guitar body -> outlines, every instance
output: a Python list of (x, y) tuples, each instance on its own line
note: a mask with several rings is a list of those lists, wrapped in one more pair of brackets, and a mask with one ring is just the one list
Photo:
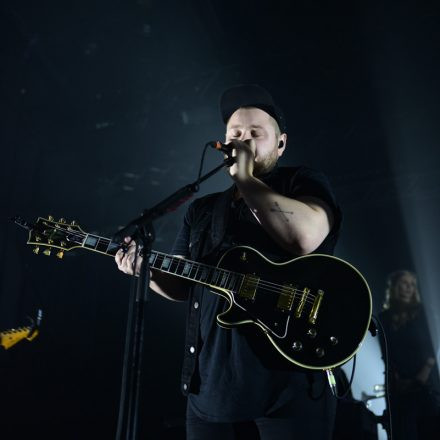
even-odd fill
[[(345, 261), (335, 257), (321, 254), (312, 254), (281, 263), (274, 263), (255, 250), (249, 247), (241, 246), (229, 249), (220, 259), (217, 267), (249, 275), (235, 290), (213, 288), (214, 292), (226, 298), (229, 303), (229, 309), (217, 316), (218, 325), (228, 328), (251, 324), (257, 326), (281, 355), (297, 366), (308, 369), (329, 369), (347, 362), (359, 349), (369, 327), (372, 310), (371, 293), (367, 283), (359, 271)], [(312, 311), (321, 296), (314, 322)], [(302, 310), (300, 304), (303, 297), (306, 297)], [(304, 289), (309, 289), (306, 296)]]

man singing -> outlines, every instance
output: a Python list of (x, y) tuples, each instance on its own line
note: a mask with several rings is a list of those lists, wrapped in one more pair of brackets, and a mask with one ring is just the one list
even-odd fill
[[(220, 110), (226, 128), (225, 143), (229, 145), (236, 160), (228, 170), (233, 183), (231, 187), (220, 193), (211, 194), (196, 200), (189, 206), (171, 254), (215, 265), (223, 252), (233, 246), (246, 245), (256, 249), (272, 261), (280, 262), (311, 253), (332, 254), (337, 240), (341, 221), (341, 214), (325, 176), (319, 172), (303, 167), (278, 167), (278, 161), (287, 147), (286, 125), (283, 113), (266, 90), (256, 85), (241, 85), (226, 90), (221, 97)], [(246, 438), (240, 431), (245, 424), (253, 423), (263, 440), (291, 440), (331, 439), (336, 403), (330, 392), (323, 372), (307, 372), (284, 367), (282, 363), (269, 362), (262, 357), (259, 348), (268, 342), (255, 325), (228, 330), (218, 327), (215, 317), (227, 308), (228, 304), (221, 296), (215, 295), (207, 288), (156, 270), (152, 270), (150, 288), (171, 300), (188, 301), (188, 315), (186, 341), (182, 377), (182, 391), (187, 397), (187, 440), (222, 440)], [(119, 251), (116, 256), (117, 268), (128, 274), (133, 274), (135, 245), (127, 236), (128, 252)]]

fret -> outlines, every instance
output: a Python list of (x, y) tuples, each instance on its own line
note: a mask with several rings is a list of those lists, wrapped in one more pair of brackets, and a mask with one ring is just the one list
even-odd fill
[[(156, 269), (191, 280), (205, 284), (228, 289), (229, 290), (237, 291), (238, 286), (242, 281), (242, 276), (233, 272), (216, 267), (210, 266), (159, 252), (152, 251), (149, 257), (149, 264), (151, 268)], [(120, 246), (116, 243), (102, 237), (95, 236), (88, 234), (82, 246), (95, 250), (109, 254), (116, 253)]]
[(169, 271), (169, 269), (171, 262), (171, 258), (168, 256), (164, 256), (164, 258), (163, 260), (160, 268), (165, 271)]
[(209, 269), (207, 277), (207, 284), (208, 284), (212, 285), (215, 276), (216, 268), (211, 266), (209, 266)]
[(179, 261), (180, 259), (176, 257), (172, 257), (170, 268), (169, 272), (176, 274), (177, 274), (178, 269), (180, 261)]
[(223, 287), (223, 283), (225, 279), (225, 271), (222, 269), (220, 269), (219, 272), (218, 285), (221, 287)]
[(192, 271), (193, 275), (192, 274), (192, 279), (198, 281), (198, 274), (200, 269), (200, 265), (198, 263), (194, 263), (193, 267), (195, 268), (195, 271)]
[(217, 285), (220, 287), (224, 287), (222, 286), (222, 282), (223, 280), (224, 274), (223, 270), (219, 269), (219, 274), (217, 282)]
[(207, 266), (201, 266), (202, 269), (200, 274), (199, 279), (200, 281), (206, 283), (209, 276), (209, 267)]
[(223, 270), (222, 273), (223, 271), (221, 283), (221, 287), (226, 287), (226, 283), (228, 275), (228, 273), (227, 272)]
[(157, 253), (153, 254), (151, 254), (150, 259), (150, 263), (151, 267), (156, 269), (160, 269), (160, 265), (158, 262), (159, 259), (160, 261), (160, 255)]
[(225, 281), (225, 288), (227, 288), (230, 280), (231, 274), (232, 276), (231, 272), (227, 271), (227, 277)]
[(200, 264), (196, 263), (196, 271), (194, 276), (194, 280), (198, 281), (198, 277), (200, 268), (201, 268)]
[(228, 290), (232, 290), (234, 283), (235, 276), (234, 275), (232, 272), (229, 272), (228, 279), (226, 287)]
[(119, 249), (119, 244), (112, 241), (108, 240), (108, 243), (107, 248), (105, 252), (106, 253), (111, 255), (115, 255), (116, 253)]
[(173, 257), (171, 261), (171, 267), (170, 272), (177, 274), (177, 272), (179, 268), (179, 259), (175, 257)]
[(191, 268), (191, 263), (187, 261), (186, 260), (182, 271), (182, 276), (189, 277), (190, 272)]
[(214, 285), (216, 285), (216, 279), (217, 269), (215, 267), (211, 267), (210, 275), (209, 284)]
[(178, 273), (178, 275), (183, 276), (184, 271), (186, 263), (184, 259), (183, 258), (179, 258)]
[(206, 284), (209, 284), (210, 276), (211, 278), (211, 273), (212, 269), (208, 266), (205, 267), (206, 271), (206, 275), (205, 280), (204, 280)]
[(195, 267), (197, 263), (192, 262), (191, 265), (190, 273), (189, 274), (189, 278), (194, 279), (198, 269), (199, 268)]
[(218, 285), (219, 270), (216, 267), (214, 270), (213, 268), (212, 283), (214, 285)]
[(103, 253), (106, 253), (108, 245), (107, 246), (106, 240), (100, 237), (98, 237), (98, 240), (95, 249), (96, 250)]
[(159, 256), (159, 255), (156, 251), (153, 262), (153, 267), (155, 267), (156, 269), (157, 265), (156, 267), (156, 262)]
[(216, 284), (219, 286), (221, 286), (222, 272), (222, 270), (220, 269), (218, 269), (217, 274)]
[(221, 270), (217, 268), (213, 268), (212, 279), (211, 285), (212, 284), (220, 287), (219, 282), (221, 275)]
[(164, 270), (166, 271), (163, 266), (166, 258), (167, 257), (165, 254), (157, 253), (157, 256), (154, 262), (154, 268), (158, 269), (159, 270)]
[(96, 247), (99, 239), (99, 237), (95, 236), (90, 235), (92, 234), (87, 234), (83, 244), (83, 247), (90, 249), (95, 250)]
[(192, 263), (182, 258), (181, 261), (181, 263), (179, 267), (180, 276), (184, 277), (185, 278), (190, 279), (190, 277), (189, 277), (192, 265)]
[[(243, 274), (239, 274), (213, 266), (203, 264), (193, 261), (160, 252), (151, 251), (149, 255), (145, 254), (144, 257), (148, 259), (150, 268), (170, 273), (170, 274), (201, 283), (231, 290), (238, 290), (244, 278)], [(121, 243), (112, 240), (112, 239), (76, 230), (69, 227), (65, 231), (57, 224), (57, 228), (64, 234), (65, 240), (73, 244), (82, 246), (84, 248), (105, 254), (113, 257), (121, 248)], [(68, 250), (65, 243), (61, 242), (62, 248)]]

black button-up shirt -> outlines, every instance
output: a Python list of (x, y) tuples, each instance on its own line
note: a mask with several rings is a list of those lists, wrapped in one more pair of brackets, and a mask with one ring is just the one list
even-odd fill
[[(296, 388), (304, 386), (307, 381), (305, 373), (275, 370), (264, 366), (255, 355), (249, 344), (251, 336), (240, 329), (226, 330), (217, 326), (215, 316), (225, 310), (226, 301), (197, 284), (192, 290), (189, 301), (184, 358), (182, 374), (182, 392), (188, 396), (192, 410), (202, 419), (218, 422), (228, 422), (253, 419), (261, 417), (289, 401)], [(190, 205), (172, 251), (176, 255), (183, 255), (192, 259), (215, 265), (221, 253), (232, 245), (247, 245), (253, 247), (274, 261), (285, 261), (295, 257), (276, 244), (260, 225), (242, 200), (234, 202), (235, 185), (224, 192), (209, 195), (196, 200)], [(326, 202), (332, 210), (335, 218), (332, 230), (315, 253), (332, 254), (339, 232), (341, 221), (341, 214), (327, 180), (323, 174), (305, 167), (287, 168), (277, 167), (269, 174), (261, 178), (266, 184), (282, 195), (293, 198), (304, 196), (316, 197)]]

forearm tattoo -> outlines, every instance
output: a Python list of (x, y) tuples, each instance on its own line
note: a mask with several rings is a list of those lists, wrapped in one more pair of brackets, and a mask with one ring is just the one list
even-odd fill
[(286, 211), (282, 210), (279, 204), (275, 201), (274, 203), (275, 207), (270, 209), (271, 212), (277, 212), (281, 213), (283, 218), (288, 224), (289, 221), (289, 217), (288, 219), (287, 214), (293, 215), (294, 213), (291, 211)]

